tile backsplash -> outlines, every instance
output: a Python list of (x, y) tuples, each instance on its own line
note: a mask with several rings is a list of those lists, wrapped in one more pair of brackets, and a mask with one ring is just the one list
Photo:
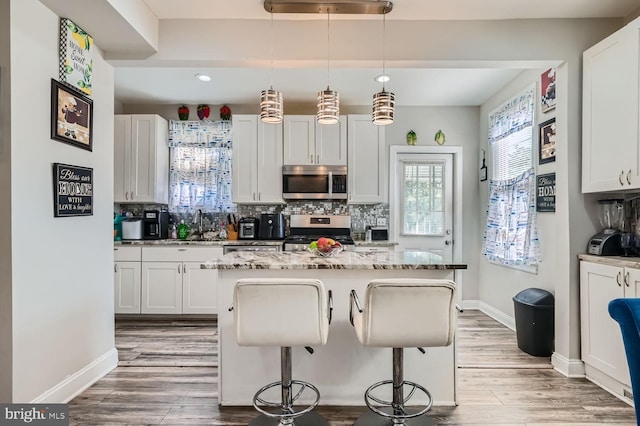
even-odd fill
[[(359, 239), (364, 233), (366, 226), (375, 226), (378, 218), (385, 218), (388, 224), (389, 212), (389, 205), (385, 203), (381, 204), (348, 204), (343, 201), (313, 201), (307, 200), (289, 202), (285, 205), (237, 205), (237, 217), (258, 217), (262, 213), (283, 213), (287, 222), (290, 215), (320, 214), (325, 215), (351, 215), (352, 231), (354, 238)], [(135, 216), (141, 217), (144, 210), (167, 208), (167, 205), (145, 204), (114, 204), (114, 213), (128, 212)], [(221, 224), (228, 223), (227, 213), (203, 213), (203, 225), (206, 230), (210, 230), (219, 231)], [(192, 224), (196, 215), (192, 213), (170, 213), (170, 222), (178, 224), (182, 219), (188, 224)]]

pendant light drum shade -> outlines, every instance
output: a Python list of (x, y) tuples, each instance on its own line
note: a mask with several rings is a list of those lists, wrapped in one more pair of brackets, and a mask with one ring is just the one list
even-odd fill
[(339, 122), (339, 93), (335, 91), (330, 90), (329, 85), (326, 90), (318, 92), (317, 101), (317, 122), (321, 124), (335, 124)]
[(260, 116), (262, 121), (266, 123), (277, 124), (281, 123), (283, 119), (283, 100), (282, 93), (270, 87), (270, 89), (261, 92), (260, 104), (261, 112)]
[(377, 93), (373, 95), (373, 107), (372, 120), (375, 125), (387, 125), (392, 124), (394, 120), (395, 104), (395, 97), (394, 93), (385, 91), (383, 87), (383, 91)]

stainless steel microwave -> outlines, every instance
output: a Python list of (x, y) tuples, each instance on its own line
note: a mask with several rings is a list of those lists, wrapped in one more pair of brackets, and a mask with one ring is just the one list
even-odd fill
[(288, 165), (283, 167), (283, 199), (299, 200), (310, 199), (347, 199), (347, 166), (330, 166), (298, 165), (292, 166)]

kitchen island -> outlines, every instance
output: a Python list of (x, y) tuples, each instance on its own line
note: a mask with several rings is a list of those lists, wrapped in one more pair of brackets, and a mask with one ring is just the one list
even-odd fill
[[(219, 345), (219, 404), (224, 405), (251, 405), (254, 393), (266, 384), (280, 379), (280, 348), (262, 347), (239, 347), (236, 342), (233, 312), (228, 310), (233, 301), (233, 290), (236, 280), (243, 278), (316, 278), (322, 280), (326, 288), (333, 291), (334, 312), (327, 345), (313, 348), (315, 354), (310, 354), (303, 348), (293, 348), (293, 378), (310, 382), (319, 388), (322, 405), (364, 405), (363, 395), (368, 386), (378, 381), (390, 379), (392, 374), (392, 350), (387, 348), (374, 348), (361, 346), (349, 321), (349, 292), (354, 288), (362, 300), (369, 280), (379, 278), (438, 278), (455, 280), (455, 273), (467, 268), (465, 264), (444, 262), (440, 256), (427, 252), (404, 252), (398, 251), (363, 253), (346, 251), (329, 258), (320, 257), (307, 252), (238, 252), (228, 254), (219, 259), (202, 264), (202, 268), (218, 270), (218, 299), (221, 308), (218, 317)], [(406, 349), (404, 359), (405, 379), (422, 384), (432, 393), (435, 405), (454, 405), (456, 401), (456, 369), (455, 343), (446, 348), (429, 348), (424, 356), (416, 349)], [(414, 403), (425, 403), (416, 397)]]

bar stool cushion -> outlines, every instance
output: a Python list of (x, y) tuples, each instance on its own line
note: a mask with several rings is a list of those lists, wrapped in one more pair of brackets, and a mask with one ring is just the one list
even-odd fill
[(236, 282), (234, 290), (234, 316), (236, 327), (237, 341), (240, 346), (279, 346), (283, 347), (324, 345), (327, 341), (329, 325), (327, 293), (322, 281), (314, 279), (242, 279)]
[(422, 279), (406, 279), (383, 279), (373, 280), (368, 284), (364, 299), (363, 313), (352, 306), (354, 329), (359, 340), (364, 346), (401, 348), (406, 347), (433, 347), (448, 346), (453, 341), (456, 314), (455, 305), (455, 282), (448, 280)]

